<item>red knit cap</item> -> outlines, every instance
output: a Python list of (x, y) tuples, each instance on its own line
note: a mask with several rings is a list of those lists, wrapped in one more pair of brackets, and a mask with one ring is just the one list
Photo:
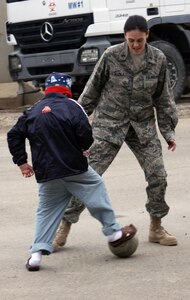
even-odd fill
[(71, 90), (64, 86), (51, 86), (45, 89), (45, 94), (52, 93), (60, 93), (66, 95), (70, 98), (72, 98), (72, 94)]

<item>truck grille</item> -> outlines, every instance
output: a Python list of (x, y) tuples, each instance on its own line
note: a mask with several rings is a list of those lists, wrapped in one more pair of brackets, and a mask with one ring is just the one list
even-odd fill
[[(13, 34), (15, 37), (17, 42), (23, 54), (29, 54), (43, 52), (47, 52), (63, 50), (75, 49), (79, 48), (84, 44), (85, 40), (85, 33), (88, 26), (93, 23), (93, 14), (82, 14), (84, 15), (79, 15), (57, 18), (46, 19), (27, 22), (17, 23), (9, 23), (7, 30), (8, 34)], [(42, 25), (47, 21), (53, 29), (52, 37), (50, 41), (44, 41), (41, 35)]]

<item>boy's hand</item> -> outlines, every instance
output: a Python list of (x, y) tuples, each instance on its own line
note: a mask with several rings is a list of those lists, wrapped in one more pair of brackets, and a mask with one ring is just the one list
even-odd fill
[(31, 166), (27, 163), (20, 165), (19, 167), (23, 176), (26, 177), (30, 177), (35, 174), (34, 173), (32, 166)]
[(88, 151), (83, 151), (83, 155), (86, 157), (88, 157), (89, 154)]

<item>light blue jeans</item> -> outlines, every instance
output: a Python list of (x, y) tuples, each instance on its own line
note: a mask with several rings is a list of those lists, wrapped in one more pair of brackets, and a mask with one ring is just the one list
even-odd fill
[(34, 242), (29, 251), (32, 253), (42, 250), (42, 254), (50, 254), (53, 250), (52, 243), (57, 229), (64, 214), (64, 212), (68, 205), (72, 194), (73, 195), (82, 201), (93, 217), (100, 221), (104, 235), (110, 235), (122, 228), (116, 221), (114, 212), (111, 206), (110, 202), (103, 179), (89, 166), (88, 171), (79, 175), (71, 176), (53, 180), (39, 184), (39, 202), (36, 214), (36, 225)]

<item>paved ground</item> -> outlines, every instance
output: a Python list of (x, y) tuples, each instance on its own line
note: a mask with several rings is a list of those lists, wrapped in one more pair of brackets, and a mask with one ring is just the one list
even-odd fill
[[(190, 159), (189, 151), (190, 147), (190, 118), (180, 118), (176, 133), (178, 147), (175, 153), (169, 152), (165, 143), (162, 138), (166, 166), (168, 173), (168, 180), (167, 201), (171, 208), (170, 213), (164, 220), (165, 227), (177, 236), (179, 243), (178, 247), (166, 247), (155, 244), (151, 244), (147, 242), (149, 219), (144, 207), (146, 200), (145, 188), (146, 186), (142, 172), (133, 156), (124, 145), (114, 162), (104, 176), (113, 206), (116, 212), (118, 221), (123, 225), (132, 222), (138, 227), (138, 234), (140, 243), (135, 255), (128, 259), (119, 259), (113, 256), (109, 251), (104, 237), (101, 233), (101, 228), (98, 222), (90, 217), (87, 211), (83, 213), (78, 224), (73, 226), (67, 245), (59, 253), (43, 258), (42, 271), (35, 273), (26, 272), (25, 261), (28, 257), (28, 247), (33, 240), (34, 215), (37, 202), (37, 187), (34, 178), (25, 179), (21, 176), (18, 168), (12, 164), (7, 148), (5, 132), (1, 131), (0, 138), (0, 195), (1, 203), (0, 207), (1, 213), (0, 224), (1, 228), (0, 283), (0, 299), (5, 300), (52, 300), (64, 299), (73, 300), (106, 300), (124, 300), (128, 299), (135, 300), (190, 300), (190, 294), (190, 257), (189, 253), (190, 237), (190, 194), (189, 181)], [(7, 115), (10, 123), (13, 116)]]

